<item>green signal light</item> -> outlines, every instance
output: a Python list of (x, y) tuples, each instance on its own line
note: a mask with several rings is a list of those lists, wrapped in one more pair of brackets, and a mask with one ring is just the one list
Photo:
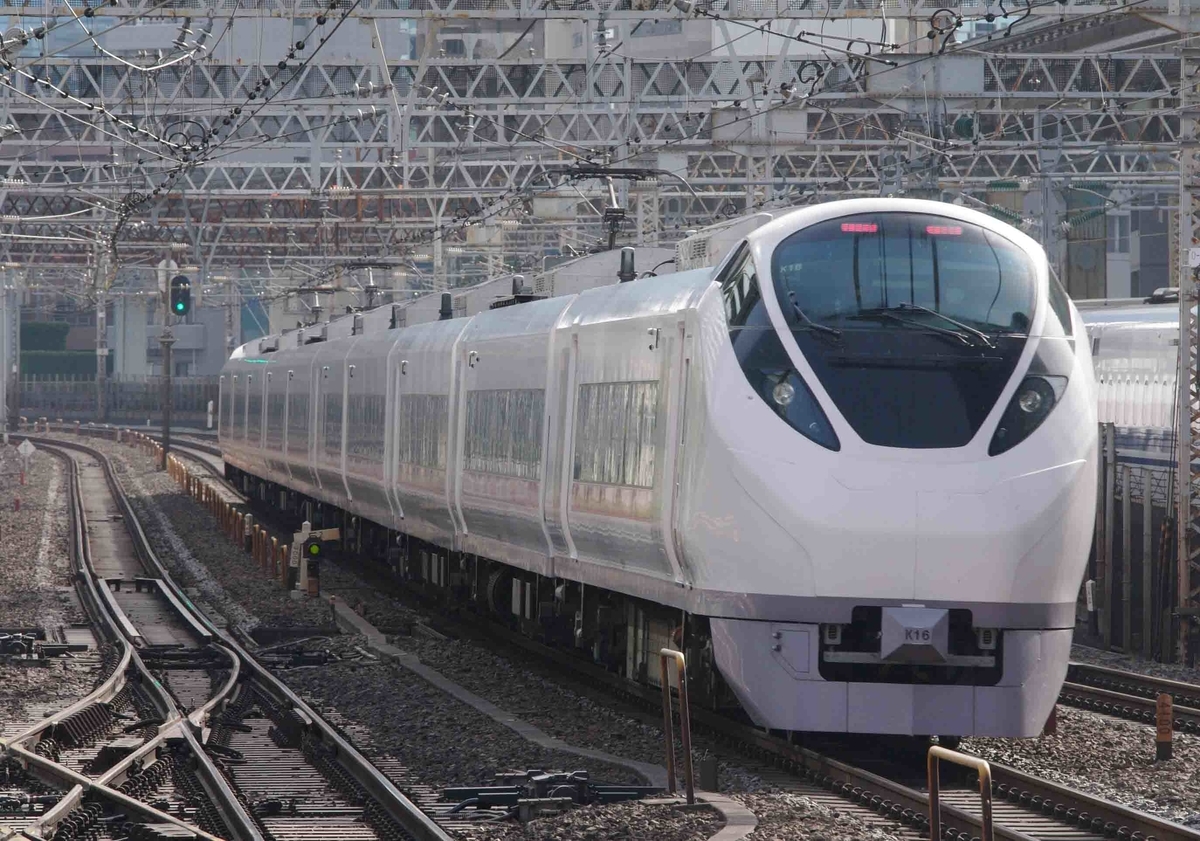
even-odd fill
[(320, 548), (319, 544), (314, 543), (309, 546), (309, 551), (310, 555), (318, 555), (320, 552)]
[(182, 312), (186, 306), (181, 302), (176, 302), (175, 307), (176, 311)]

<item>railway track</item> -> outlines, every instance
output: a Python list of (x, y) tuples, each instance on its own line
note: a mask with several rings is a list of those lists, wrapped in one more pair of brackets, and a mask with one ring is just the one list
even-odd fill
[(89, 696), (0, 743), (0, 825), (33, 837), (54, 837), (57, 841), (101, 837), (108, 833), (139, 840), (174, 837), (237, 841), (286, 841), (330, 838), (339, 841), (447, 841), (451, 836), (366, 759), (341, 734), (249, 655), (237, 640), (198, 611), (156, 557), (105, 455), (81, 443), (34, 438), (34, 443), (67, 460), (73, 545), (81, 596), (97, 631), (117, 653), (105, 678)]
[[(911, 773), (872, 772), (856, 759), (840, 759), (831, 749), (820, 752), (793, 744), (788, 740), (706, 710), (692, 708), (696, 728), (765, 764), (761, 772), (771, 784), (853, 812), (869, 824), (882, 825), (905, 838), (928, 838), (928, 796), (920, 787), (911, 785)], [(1200, 832), (1013, 769), (992, 763), (995, 835), (1013, 841), (1103, 841), (1111, 838), (1120, 841), (1200, 841)], [(564, 651), (549, 648), (488, 621), (468, 618), (456, 622), (457, 627), (486, 644), (515, 647), (558, 670), (565, 670), (586, 683), (633, 700), (644, 710), (647, 720), (656, 721), (661, 697), (656, 688), (635, 686)], [(942, 838), (948, 841), (976, 841), (983, 834), (977, 780), (948, 770), (943, 774), (956, 778), (956, 784), (942, 789)], [(173, 444), (185, 456), (223, 482), (218, 450), (207, 443), (187, 441)], [(225, 485), (230, 494), (237, 490)]]
[(1182, 732), (1200, 733), (1200, 686), (1158, 677), (1089, 664), (1073, 662), (1069, 666), (1067, 680), (1062, 693), (1063, 702), (1086, 709), (1146, 723), (1155, 722), (1156, 698), (1164, 693), (1173, 697), (1174, 728)]
[[(888, 762), (879, 774), (863, 768), (857, 750), (844, 762), (835, 748), (823, 748), (820, 752), (790, 743), (787, 739), (693, 705), (692, 716), (696, 729), (787, 773), (768, 773), (767, 779), (778, 786), (822, 799), (834, 796), (844, 809), (848, 800), (868, 822), (884, 820), (914, 836), (928, 838), (928, 797), (922, 789), (898, 780), (912, 767)], [(995, 833), (997, 838), (1085, 841), (1148, 841), (1196, 841), (1200, 836), (1196, 830), (991, 762)], [(649, 722), (658, 719), (661, 697), (658, 688), (636, 686), (560, 650), (549, 648), (491, 623), (474, 625), (474, 635), (482, 644), (515, 647), (556, 668), (569, 671), (587, 683), (631, 699), (646, 709)], [(943, 775), (957, 777), (956, 784), (942, 789), (941, 802), (955, 811), (942, 819), (942, 836), (945, 841), (978, 841), (981, 830), (978, 779), (972, 775), (957, 775), (945, 765)]]

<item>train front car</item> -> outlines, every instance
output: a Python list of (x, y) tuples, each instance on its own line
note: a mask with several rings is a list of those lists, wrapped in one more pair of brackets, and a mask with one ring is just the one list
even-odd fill
[(801, 210), (761, 227), (730, 254), (717, 272), (726, 318), (704, 318), (709, 375), (708, 416), (691, 446), (702, 453), (687, 481), (693, 490), (679, 536), (692, 569), (704, 583), (716, 664), (751, 717), (775, 729), (909, 734), (1031, 736), (1041, 731), (1065, 677), (1078, 593), (1093, 531), (1096, 488), (1095, 387), (1083, 325), (1035, 241), (990, 217), (952, 205), (910, 200), (860, 200)]

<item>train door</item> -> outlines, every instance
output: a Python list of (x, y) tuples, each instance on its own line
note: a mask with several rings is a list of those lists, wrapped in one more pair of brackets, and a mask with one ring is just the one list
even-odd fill
[(308, 453), (307, 464), (313, 483), (318, 490), (322, 489), (322, 482), (320, 471), (316, 469), (316, 462), (323, 431), (323, 414), (321, 410), (324, 387), (324, 381), (321, 361), (318, 353), (312, 362), (309, 372), (309, 391), (310, 397), (309, 418)]
[(661, 528), (666, 539), (666, 548), (682, 578), (687, 581), (691, 576), (678, 531), (679, 511), (686, 489), (681, 482), (685, 473), (686, 439), (688, 427), (690, 387), (692, 376), (692, 349), (690, 316), (693, 311), (688, 310), (677, 314), (672, 326), (672, 338), (678, 349), (671, 354), (668, 363), (674, 370), (669, 397), (667, 433), (668, 452), (665, 468), (664, 487), (668, 495), (664, 507)]
[(292, 408), (294, 369), (290, 368), (280, 374), (284, 377), (283, 390), (283, 420), (281, 433), (282, 437), (282, 461), (290, 484), (294, 481), (289, 450), (291, 446), (291, 414)]
[(564, 431), (565, 479), (564, 488), (567, 530), (578, 561), (622, 568), (681, 583), (687, 578), (675, 551), (672, 520), (683, 363), (683, 314), (676, 311), (631, 318), (608, 319), (588, 314), (585, 322), (576, 329), (570, 407)]
[(405, 516), (397, 491), (397, 466), (401, 432), (400, 413), (400, 398), (402, 386), (402, 378), (407, 372), (407, 360), (402, 359), (398, 343), (394, 343), (387, 356), (386, 363), (386, 384), (385, 411), (386, 417), (384, 447), (384, 486), (393, 521), (398, 521)]
[(568, 492), (571, 482), (571, 461), (576, 366), (578, 346), (578, 336), (573, 327), (556, 331), (552, 353), (552, 393), (548, 396), (550, 412), (549, 448), (544, 486), (543, 507), (545, 526), (552, 553), (555, 557), (577, 559), (568, 524)]
[(239, 415), (238, 398), (238, 392), (239, 374), (233, 372), (230, 376), (230, 392), (228, 402), (228, 447), (236, 451), (241, 444), (238, 431), (237, 419)]
[(251, 409), (253, 405), (253, 397), (257, 383), (254, 373), (247, 373), (245, 377), (245, 395), (242, 408), (243, 418), (242, 433), (243, 445), (248, 452), (253, 452), (254, 447), (252, 436), (253, 431), (251, 422), (252, 416)]
[(338, 447), (338, 456), (337, 467), (341, 482), (341, 487), (348, 499), (352, 497), (349, 481), (347, 475), (347, 454), (349, 435), (348, 425), (347, 421), (349, 405), (351, 379), (358, 368), (343, 358), (341, 365), (341, 418), (340, 423), (341, 435)]

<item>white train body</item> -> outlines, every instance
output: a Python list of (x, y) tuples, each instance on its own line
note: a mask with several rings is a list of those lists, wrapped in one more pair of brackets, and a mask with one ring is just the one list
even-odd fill
[(1082, 324), (1033, 240), (988, 217), (956, 206), (884, 198), (838, 202), (793, 211), (755, 230), (717, 268), (688, 271), (396, 330), (362, 317), (362, 334), (334, 338), (349, 320), (322, 326), (326, 340), (304, 344), (314, 331), (300, 331), (238, 349), (222, 373), (220, 440), (227, 463), (247, 473), (449, 550), (481, 556), (539, 576), (603, 589), (707, 618), (715, 664), (748, 713), (760, 725), (776, 729), (916, 734), (1029, 736), (1040, 732), (1065, 675), (1078, 591), (1093, 534), (1096, 487), (1096, 393)]

